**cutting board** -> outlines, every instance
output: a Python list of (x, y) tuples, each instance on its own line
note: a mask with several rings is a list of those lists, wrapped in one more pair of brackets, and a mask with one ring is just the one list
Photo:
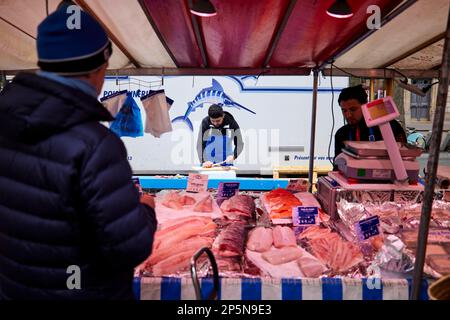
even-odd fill
[(234, 170), (234, 171), (238, 170), (238, 168), (233, 166), (224, 166), (208, 168), (204, 168), (199, 166), (195, 166), (191, 168), (196, 171), (227, 171)]

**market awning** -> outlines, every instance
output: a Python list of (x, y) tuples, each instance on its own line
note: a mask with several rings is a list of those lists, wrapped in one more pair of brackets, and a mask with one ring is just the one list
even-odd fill
[[(326, 63), (336, 58), (335, 64), (342, 68), (379, 68), (394, 67), (404, 69), (439, 69), (442, 56), (443, 39), (450, 0), (348, 0), (355, 16), (348, 19), (337, 19), (327, 15), (326, 10), (335, 0), (314, 1), (308, 0), (211, 0), (219, 14), (208, 18), (202, 18), (189, 14), (188, 1), (168, 0), (144, 0), (128, 1), (106, 0), (76, 0), (77, 4), (95, 16), (106, 28), (114, 44), (114, 53), (109, 66), (110, 72), (138, 74), (198, 74), (237, 73), (258, 74), (265, 70), (273, 74), (309, 74), (311, 68), (325, 67)], [(25, 0), (21, 1), (5, 0), (0, 2), (0, 70), (36, 69), (35, 39), (37, 26), (49, 12), (54, 11), (60, 0)], [(371, 14), (367, 9), (371, 5), (377, 5), (381, 11), (382, 27), (378, 30), (368, 30), (366, 23)]]

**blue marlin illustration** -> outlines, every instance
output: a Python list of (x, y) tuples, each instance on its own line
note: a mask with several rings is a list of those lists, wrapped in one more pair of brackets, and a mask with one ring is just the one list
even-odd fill
[(217, 104), (226, 107), (233, 107), (239, 109), (243, 109), (253, 114), (257, 114), (251, 110), (232, 100), (224, 91), (220, 83), (213, 79), (211, 87), (202, 89), (196, 96), (192, 102), (188, 102), (188, 107), (184, 116), (180, 116), (173, 119), (172, 123), (179, 121), (185, 122), (189, 127), (192, 132), (193, 130), (193, 125), (190, 119), (189, 120), (189, 115), (197, 109), (202, 108), (205, 103)]

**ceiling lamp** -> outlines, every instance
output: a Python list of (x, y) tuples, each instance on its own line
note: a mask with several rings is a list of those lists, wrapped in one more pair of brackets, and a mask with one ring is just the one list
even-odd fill
[(345, 18), (349, 18), (353, 16), (353, 13), (351, 8), (347, 2), (346, 0), (336, 0), (327, 10), (327, 14), (332, 17), (343, 19)]
[(212, 3), (208, 0), (190, 0), (189, 2), (190, 12), (193, 14), (203, 17), (208, 17), (215, 16), (217, 13)]

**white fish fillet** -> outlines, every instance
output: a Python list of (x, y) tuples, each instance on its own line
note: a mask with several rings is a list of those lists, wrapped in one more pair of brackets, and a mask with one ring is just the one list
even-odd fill
[(277, 249), (278, 248), (293, 246), (293, 247), (297, 246), (296, 241), (295, 233), (292, 229), (288, 227), (276, 226), (273, 230), (273, 239), (274, 245)]
[[(301, 271), (296, 261), (294, 260), (290, 262), (278, 265), (274, 265), (268, 262), (262, 258), (262, 254), (257, 252), (246, 249), (246, 258), (252, 262), (261, 272), (262, 277), (268, 275), (273, 278), (279, 279), (284, 278), (299, 278), (304, 276)], [(272, 246), (272, 250), (278, 250), (273, 247)]]
[(282, 247), (284, 248), (268, 251), (262, 254), (262, 258), (266, 260), (268, 262), (274, 265), (278, 265), (290, 262), (291, 261), (298, 259), (302, 255), (302, 251), (300, 248), (296, 247)]
[(318, 277), (328, 270), (326, 266), (316, 258), (305, 250), (304, 250), (300, 258), (297, 259), (297, 262), (303, 274), (307, 277), (315, 278)]
[(272, 246), (273, 242), (273, 238), (272, 231), (270, 228), (258, 227), (251, 231), (247, 244), (247, 248), (253, 251), (260, 252), (264, 252), (269, 250)]

